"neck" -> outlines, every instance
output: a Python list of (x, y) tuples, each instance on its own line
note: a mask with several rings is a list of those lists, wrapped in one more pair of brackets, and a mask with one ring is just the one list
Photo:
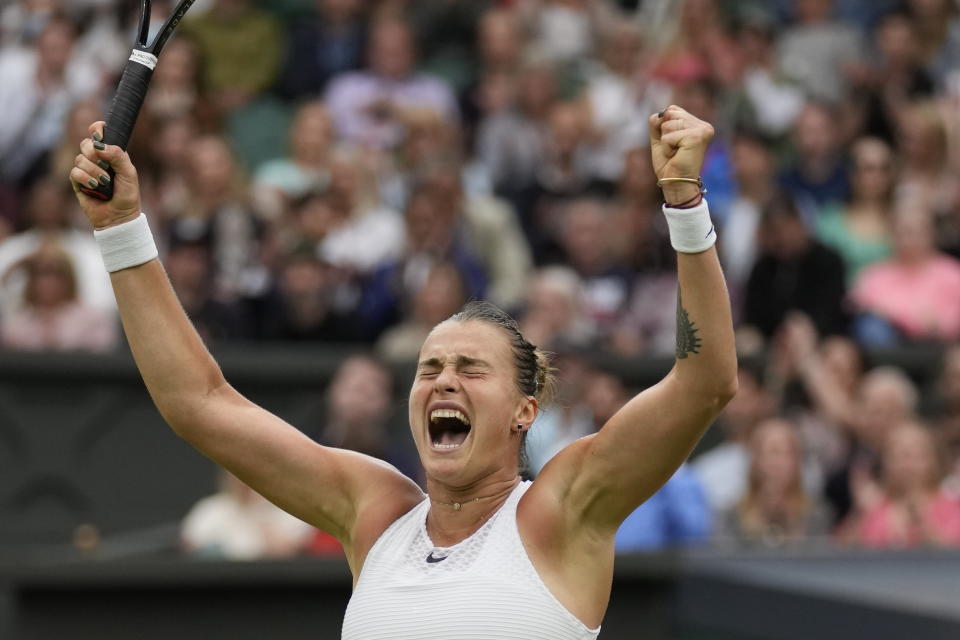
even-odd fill
[(504, 477), (488, 478), (464, 488), (446, 486), (428, 478), (428, 496), (431, 502), (430, 509), (427, 519), (427, 530), (432, 541), (439, 546), (450, 546), (459, 542), (476, 532), (505, 502), (513, 490), (520, 482), (519, 476), (515, 475), (508, 479)]

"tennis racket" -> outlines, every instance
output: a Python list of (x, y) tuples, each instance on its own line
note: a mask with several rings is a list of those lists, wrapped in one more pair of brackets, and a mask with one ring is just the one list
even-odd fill
[[(141, 0), (141, 10), (136, 42), (131, 55), (125, 66), (105, 124), (103, 143), (118, 146), (126, 150), (140, 110), (148, 90), (149, 84), (161, 51), (186, 13), (196, 0), (180, 0), (152, 42), (148, 44), (151, 16), (151, 0)], [(113, 182), (114, 172), (111, 167), (108, 171), (111, 181), (94, 189), (83, 185), (78, 185), (80, 190), (88, 196), (107, 201), (113, 198)]]

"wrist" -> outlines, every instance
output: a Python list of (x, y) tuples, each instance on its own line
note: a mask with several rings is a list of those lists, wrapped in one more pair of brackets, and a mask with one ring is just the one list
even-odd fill
[(679, 204), (693, 200), (701, 192), (701, 188), (696, 184), (688, 182), (678, 182), (676, 183), (665, 183), (661, 185), (664, 200), (668, 206)]
[(112, 227), (118, 226), (131, 221), (141, 215), (141, 210), (138, 208), (129, 212), (102, 222), (94, 223), (94, 231), (100, 231)]

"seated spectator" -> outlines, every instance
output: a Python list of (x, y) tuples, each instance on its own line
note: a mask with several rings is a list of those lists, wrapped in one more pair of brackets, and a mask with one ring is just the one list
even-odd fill
[(404, 234), (402, 218), (398, 212), (386, 206), (380, 201), (376, 183), (377, 177), (370, 165), (371, 159), (363, 151), (353, 148), (339, 148), (331, 155), (329, 167), (330, 175), (329, 202), (337, 216), (336, 220), (318, 245), (318, 256), (323, 260), (352, 274), (368, 274), (380, 266), (396, 258), (402, 251)]
[(790, 311), (801, 311), (810, 317), (820, 335), (844, 334), (847, 324), (844, 308), (844, 266), (839, 254), (812, 238), (797, 209), (789, 199), (780, 197), (768, 204), (764, 210), (759, 232), (760, 254), (752, 269), (746, 288), (744, 311), (744, 321), (758, 330), (767, 339), (774, 335)]
[(896, 426), (914, 419), (918, 401), (918, 392), (915, 386), (900, 369), (889, 366), (872, 368), (862, 379), (857, 392), (856, 406), (852, 413), (853, 423), (846, 425), (849, 442), (843, 465), (827, 478), (824, 494), (829, 502), (838, 521), (845, 517), (852, 507), (857, 488), (867, 481), (878, 481), (880, 476), (880, 454), (887, 436)]
[(181, 539), (184, 550), (188, 553), (208, 558), (248, 561), (262, 559), (290, 557), (298, 554), (309, 540), (314, 530), (311, 526), (288, 514), (268, 501), (230, 473), (223, 471), (220, 477), (221, 488), (218, 493), (203, 499), (193, 506), (181, 525)]
[(412, 308), (405, 319), (399, 324), (387, 330), (377, 342), (375, 351), (387, 361), (408, 364), (416, 361), (421, 346), (433, 327), (454, 315), (466, 302), (463, 280), (456, 266), (446, 263), (437, 263), (432, 267), (421, 288), (413, 295)]
[(44, 156), (58, 145), (70, 110), (74, 103), (90, 97), (100, 88), (95, 70), (84, 57), (72, 55), (77, 33), (74, 26), (62, 17), (55, 17), (46, 22), (39, 34), (34, 48), (6, 48), (0, 51), (0, 113), (4, 114), (0, 130), (0, 183), (28, 184), (43, 174)]
[(897, 212), (894, 219), (894, 255), (888, 260), (875, 264), (862, 271), (852, 291), (852, 299), (861, 315), (857, 321), (855, 334), (867, 346), (890, 346), (904, 340), (927, 340), (952, 341), (960, 338), (960, 261), (937, 250), (932, 219), (928, 210), (908, 208)]
[(267, 161), (258, 168), (253, 179), (258, 205), (274, 219), (279, 218), (291, 202), (313, 191), (326, 188), (330, 182), (329, 169), (330, 150), (332, 146), (332, 125), (326, 106), (320, 100), (302, 104), (298, 109), (289, 129), (288, 134), (290, 152), (288, 157)]
[(809, 101), (799, 114), (794, 123), (791, 136), (796, 155), (791, 164), (781, 173), (779, 181), (781, 187), (796, 203), (805, 216), (811, 219), (828, 204), (845, 201), (849, 193), (849, 180), (846, 163), (842, 151), (842, 140), (837, 110), (825, 104)]
[(386, 329), (400, 321), (400, 312), (409, 301), (413, 300), (423, 285), (435, 264), (450, 263), (456, 267), (463, 281), (467, 299), (481, 298), (487, 285), (487, 276), (479, 260), (472, 252), (466, 241), (464, 221), (458, 218), (456, 210), (442, 205), (443, 198), (427, 185), (419, 185), (410, 197), (406, 211), (406, 242), (400, 257), (383, 264), (372, 273), (366, 282), (359, 308), (361, 322), (368, 337), (375, 339)]
[[(950, 217), (960, 202), (960, 187), (956, 178), (955, 159), (951, 158), (951, 132), (940, 106), (933, 99), (908, 103), (901, 106), (896, 116), (896, 146), (899, 153), (900, 166), (899, 177), (895, 193), (895, 200), (898, 208), (915, 208), (929, 211), (938, 222)], [(947, 113), (956, 112), (948, 106)]]
[(291, 22), (286, 40), (287, 45), (278, 85), (279, 93), (289, 100), (308, 99), (320, 96), (331, 79), (340, 74), (357, 70), (361, 67), (367, 40), (367, 31), (364, 13), (364, 0), (314, 0), (315, 13), (308, 18)]
[(592, 345), (597, 336), (593, 324), (583, 311), (583, 285), (578, 275), (568, 267), (552, 266), (535, 271), (529, 282), (525, 309), (519, 321), (523, 334), (531, 343), (551, 351), (560, 348), (584, 348)]
[(326, 414), (316, 438), (323, 445), (351, 450), (384, 460), (412, 478), (417, 479), (419, 474), (416, 456), (411, 450), (407, 433), (395, 431), (391, 427), (394, 382), (392, 374), (380, 361), (365, 355), (354, 355), (347, 358), (338, 368), (326, 392)]
[(853, 72), (862, 65), (862, 53), (865, 49), (861, 32), (833, 18), (834, 0), (801, 0), (795, 3), (795, 22), (782, 34), (779, 44), (780, 67), (787, 76), (802, 86), (807, 94), (815, 99), (836, 102), (844, 98)]
[(0, 325), (0, 344), (11, 349), (37, 351), (49, 350), (54, 351), (76, 350), (105, 352), (116, 346), (118, 334), (115, 314), (84, 305), (78, 301), (76, 276), (69, 255), (56, 244), (44, 244), (36, 252), (11, 269), (25, 271), (24, 306), (9, 315)]
[(825, 245), (837, 251), (844, 260), (847, 285), (852, 285), (863, 268), (889, 257), (891, 250), (890, 226), (892, 217), (893, 194), (896, 176), (892, 151), (886, 143), (876, 138), (861, 138), (853, 144), (851, 152), (851, 192), (845, 204), (830, 204), (816, 216), (814, 223), (817, 236)]
[(141, 116), (145, 122), (166, 120), (191, 116), (199, 110), (201, 103), (201, 53), (197, 44), (187, 37), (173, 38), (165, 47), (150, 82), (150, 89), (145, 100)]
[(606, 334), (612, 333), (622, 320), (631, 289), (632, 274), (628, 266), (613, 253), (614, 230), (611, 225), (612, 212), (608, 202), (597, 199), (580, 199), (571, 202), (564, 211), (560, 231), (560, 241), (565, 264), (569, 265), (582, 280), (584, 292), (583, 301), (584, 312), (588, 320), (596, 326), (599, 333)]
[(689, 546), (704, 542), (709, 538), (712, 528), (711, 509), (697, 477), (687, 465), (682, 465), (668, 481), (624, 520), (617, 532), (615, 539), (615, 548), (618, 553), (630, 552), (653, 551), (674, 547)]
[(735, 506), (721, 516), (721, 532), (717, 534), (721, 541), (748, 546), (763, 546), (774, 547), (807, 543), (828, 533), (831, 520), (828, 509), (814, 496), (810, 495), (804, 487), (802, 464), (804, 458), (800, 438), (794, 425), (784, 419), (772, 419), (761, 424), (752, 435), (750, 442), (750, 461), (745, 493)]
[(338, 135), (347, 142), (378, 149), (390, 149), (400, 142), (403, 132), (399, 124), (399, 111), (415, 107), (434, 110), (452, 124), (458, 121), (458, 107), (451, 90), (442, 82), (429, 76), (417, 74), (415, 47), (410, 29), (406, 24), (395, 20), (383, 20), (372, 27), (369, 49), (369, 71), (344, 73), (332, 81), (327, 89), (326, 100)]
[(203, 87), (222, 114), (249, 104), (257, 95), (274, 84), (279, 72), (281, 57), (281, 27), (272, 15), (256, 6), (252, 0), (214, 0), (213, 5), (208, 11), (189, 15), (184, 25), (186, 33), (198, 44), (202, 57)]
[(857, 509), (843, 526), (842, 536), (850, 542), (873, 548), (901, 548), (922, 546), (945, 547), (960, 547), (960, 501), (946, 495), (940, 487), (943, 474), (933, 436), (925, 426), (917, 423), (906, 423), (892, 430), (887, 436), (883, 450), (883, 470), (881, 484), (873, 485), (867, 478), (857, 490)]
[(920, 59), (926, 69), (932, 76), (938, 86), (943, 86), (948, 80), (949, 74), (956, 69), (956, 61), (960, 51), (960, 18), (955, 6), (947, 0), (908, 0), (906, 3), (909, 14), (917, 31), (917, 38), (920, 45)]
[(935, 408), (937, 419), (935, 426), (935, 431), (938, 441), (938, 448), (945, 453), (947, 477), (946, 486), (954, 497), (960, 498), (960, 345), (955, 345), (944, 354), (942, 366), (936, 385), (935, 398)]
[(253, 298), (263, 295), (269, 283), (269, 277), (260, 259), (260, 250), (265, 228), (259, 212), (254, 209), (249, 199), (249, 192), (232, 152), (225, 140), (217, 136), (204, 136), (191, 143), (191, 152), (186, 158), (190, 172), (185, 176), (188, 188), (188, 200), (169, 223), (172, 233), (186, 241), (207, 237), (210, 244), (214, 268), (214, 296), (226, 302), (242, 298)]
[(744, 65), (742, 81), (743, 90), (757, 127), (766, 136), (778, 137), (786, 133), (793, 125), (805, 102), (804, 94), (800, 88), (783, 77), (776, 54), (777, 39), (770, 18), (760, 17), (746, 20), (737, 33)]
[(658, 111), (670, 102), (670, 87), (651, 77), (645, 66), (649, 65), (649, 53), (645, 51), (641, 30), (638, 25), (631, 23), (618, 23), (607, 36), (603, 49), (603, 67), (600, 72), (590, 74), (584, 95), (591, 126), (599, 141), (594, 160), (599, 176), (610, 181), (618, 181), (624, 170), (624, 156), (629, 149), (648, 145), (647, 119), (651, 113)]
[(0, 242), (0, 316), (9, 311), (19, 308), (23, 300), (24, 282), (22, 275), (10, 271), (13, 266), (37, 251), (45, 242), (53, 242), (59, 246), (69, 255), (75, 273), (78, 300), (82, 305), (110, 312), (115, 311), (116, 305), (109, 276), (104, 269), (100, 252), (88, 228), (82, 231), (72, 227), (70, 217), (74, 209), (70, 188), (61, 177), (51, 177), (37, 182), (28, 193), (22, 214), (27, 227), (24, 231), (15, 234)]
[(266, 299), (260, 312), (260, 329), (264, 339), (288, 342), (310, 342), (345, 343), (357, 341), (359, 335), (356, 320), (338, 298), (338, 294), (342, 292), (344, 276), (334, 267), (322, 261), (308, 248), (295, 250), (281, 258), (275, 289)]

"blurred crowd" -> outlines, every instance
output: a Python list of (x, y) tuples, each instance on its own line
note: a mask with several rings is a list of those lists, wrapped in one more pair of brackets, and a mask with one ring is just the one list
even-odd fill
[[(647, 117), (674, 102), (714, 124), (718, 133), (702, 171), (734, 308), (742, 367), (739, 395), (722, 417), (722, 441), (695, 459), (623, 526), (624, 549), (712, 539), (776, 545), (816, 538), (873, 546), (960, 545), (960, 73), (960, 2), (941, 0), (198, 0), (161, 58), (129, 149), (141, 179), (142, 198), (171, 282), (205, 340), (351, 343), (390, 363), (411, 361), (429, 329), (472, 298), (485, 297), (515, 314), (532, 342), (559, 354), (567, 391), (529, 436), (531, 474), (565, 442), (597, 429), (632, 391), (583, 354), (602, 352), (625, 358), (667, 357), (674, 352), (676, 273), (648, 149)], [(13, 0), (0, 9), (0, 345), (8, 349), (109, 351), (121, 340), (110, 284), (66, 178), (88, 126), (105, 115), (135, 32), (140, 2), (131, 0)], [(895, 367), (870, 367), (866, 354), (889, 348), (928, 349), (944, 356), (937, 381), (923, 385)], [(382, 456), (410, 456), (391, 446), (383, 432), (337, 418), (323, 438)], [(250, 503), (236, 483), (225, 482), (237, 505)], [(166, 16), (174, 2), (154, 0), (154, 16)]]

